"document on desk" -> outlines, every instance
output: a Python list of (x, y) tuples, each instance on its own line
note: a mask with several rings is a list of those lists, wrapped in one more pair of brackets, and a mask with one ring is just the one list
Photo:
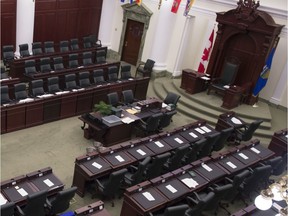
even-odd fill
[(184, 143), (183, 142), (181, 139), (177, 138), (173, 139), (180, 144)]
[(207, 165), (203, 163), (202, 166), (203, 168), (209, 172), (213, 171), (214, 170)]
[(152, 194), (148, 192), (145, 192), (141, 194), (149, 201), (155, 201), (155, 199), (152, 195)]
[(121, 121), (126, 124), (129, 124), (135, 121), (135, 120), (129, 117), (123, 117), (125, 118), (121, 118)]
[[(18, 189), (16, 189), (19, 194), (23, 197), (28, 195), (28, 193), (22, 188)], [(18, 187), (18, 186), (17, 185), (17, 187)], [(16, 187), (15, 186), (15, 188), (16, 188)]]
[(198, 136), (192, 132), (191, 132), (188, 134), (194, 138), (197, 138)]
[(3, 193), (0, 193), (0, 206), (7, 203), (8, 200), (1, 194)]
[(169, 184), (169, 185), (166, 186), (167, 189), (172, 193), (176, 193), (177, 191), (173, 186)]
[(124, 162), (125, 160), (119, 155), (115, 156), (115, 158), (120, 162)]
[(204, 126), (202, 126), (201, 129), (208, 133), (212, 131), (208, 128), (209, 127)]
[(191, 178), (185, 178), (181, 180), (182, 182), (190, 188), (193, 187), (194, 188), (199, 185), (196, 181)]
[(43, 181), (48, 187), (51, 187), (55, 185), (53, 184), (55, 183), (51, 182), (51, 180), (47, 179)]
[(32, 98), (27, 98), (25, 99), (19, 100), (19, 103), (24, 103), (34, 101), (34, 99)]
[(247, 160), (248, 158), (245, 154), (241, 153), (237, 154), (244, 159)]
[(238, 119), (234, 117), (232, 117), (231, 120), (234, 124), (242, 124), (242, 122)]
[(229, 161), (230, 162), (227, 162), (225, 163), (233, 169), (236, 169), (238, 167), (236, 165)]
[(250, 149), (257, 154), (261, 153), (260, 152), (259, 150), (253, 147)]
[(159, 141), (155, 141), (157, 142), (153, 142), (160, 148), (164, 147), (164, 145)]
[(204, 134), (206, 132), (204, 131), (199, 128), (195, 128), (195, 130), (201, 134)]
[(203, 76), (199, 78), (202, 78), (200, 79), (206, 80), (210, 80), (210, 78), (205, 76)]
[(139, 112), (138, 110), (134, 109), (126, 109), (127, 112), (134, 115), (135, 114)]
[(98, 169), (101, 169), (102, 167), (103, 166), (97, 163), (98, 162), (93, 162), (92, 165)]
[(137, 150), (136, 150), (139, 154), (143, 156), (147, 154), (143, 151), (144, 150), (139, 149)]

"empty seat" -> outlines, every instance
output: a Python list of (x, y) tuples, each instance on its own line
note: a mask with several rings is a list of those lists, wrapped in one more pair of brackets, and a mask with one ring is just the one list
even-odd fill
[(52, 71), (52, 69), (50, 63), (50, 58), (48, 57), (44, 57), (46, 58), (41, 58), (40, 61), (40, 71), (43, 72), (48, 72)]
[(139, 73), (144, 77), (151, 77), (151, 75), (155, 62), (155, 61), (151, 59), (147, 59), (147, 61), (143, 64), (139, 64), (136, 70), (135, 78)]
[(186, 144), (177, 148), (173, 151), (171, 156), (164, 165), (164, 169), (170, 171), (172, 171), (182, 166), (182, 160), (185, 155), (189, 149), (190, 145), (188, 144)]
[(4, 66), (1, 66), (1, 74), (0, 75), (1, 75), (0, 79), (4, 79), (9, 77), (7, 72), (6, 71)]
[(142, 136), (147, 136), (153, 134), (157, 132), (159, 132), (159, 125), (160, 121), (163, 116), (163, 114), (161, 113), (156, 113), (151, 116), (145, 121), (140, 121), (138, 125), (137, 124), (135, 129), (141, 132), (142, 134)]
[(101, 40), (97, 39), (96, 35), (93, 34), (89, 36), (90, 38), (90, 39), (92, 46), (101, 47), (102, 45)]
[(37, 73), (35, 60), (26, 60), (24, 64), (25, 66), (25, 74), (29, 76), (32, 76)]
[(131, 73), (131, 65), (121, 65), (121, 79), (125, 80), (130, 79), (132, 78)]
[(133, 103), (138, 100), (135, 100), (133, 91), (130, 89), (128, 90), (126, 90), (122, 91), (123, 99), (123, 103), (128, 105)]
[(94, 83), (97, 84), (102, 84), (106, 83), (104, 76), (104, 72), (103, 69), (97, 69), (93, 71), (93, 75)]
[(92, 46), (91, 39), (90, 41), (90, 36), (86, 36), (84, 37), (83, 38), (83, 47), (86, 48), (91, 48)]
[(192, 193), (192, 196), (187, 196), (187, 203), (189, 204), (190, 208), (185, 212), (185, 216), (201, 216), (204, 209), (213, 202), (215, 195), (215, 193), (211, 191), (207, 194), (201, 197), (195, 192)]
[(61, 91), (61, 89), (59, 87), (59, 78), (57, 77), (49, 77), (47, 80), (48, 93), (53, 93)]
[(92, 57), (92, 52), (84, 52), (83, 55), (83, 61), (82, 59), (83, 63), (84, 66), (93, 64)]
[(109, 81), (113, 82), (118, 80), (118, 67), (116, 66), (110, 66), (112, 67), (108, 67), (108, 81)]
[(8, 86), (1, 86), (1, 105), (6, 104), (10, 102), (11, 102), (11, 100), (9, 96), (9, 91)]
[(42, 79), (40, 80), (32, 80), (30, 84), (31, 86), (30, 85), (31, 89), (31, 95), (35, 97), (42, 95), (46, 92), (44, 92), (43, 84), (43, 80)]
[(66, 90), (68, 90), (79, 89), (79, 85), (78, 87), (76, 83), (76, 78), (75, 74), (67, 74), (69, 75), (65, 75), (65, 86)]
[(53, 66), (55, 71), (64, 69), (63, 60), (63, 58), (61, 57), (57, 57), (53, 58), (53, 65), (55, 66)]
[(159, 129), (161, 130), (166, 127), (169, 126), (172, 121), (172, 117), (178, 112), (175, 110), (171, 110), (173, 111), (169, 111), (163, 114), (163, 116), (160, 121), (159, 125)]
[(149, 164), (148, 166), (147, 164), (146, 175), (147, 179), (152, 179), (156, 177), (161, 175), (164, 169), (164, 165), (167, 161), (168, 159), (171, 155), (171, 153), (167, 152), (166, 153), (162, 153), (164, 154), (154, 156)]
[(108, 104), (112, 105), (113, 107), (117, 107), (119, 104), (119, 97), (117, 92), (113, 92), (111, 93), (110, 93), (107, 95), (108, 99)]
[(154, 213), (150, 213), (149, 216), (184, 216), (186, 211), (189, 207), (187, 204), (181, 204), (174, 206), (170, 206), (166, 208), (163, 210), (158, 211)]
[(45, 42), (44, 43), (44, 49), (45, 53), (54, 53), (55, 51), (54, 46), (54, 42), (52, 41), (47, 41)]
[(42, 46), (41, 42), (33, 42), (32, 45), (32, 51), (33, 55), (38, 55), (43, 53)]
[(206, 137), (206, 141), (203, 146), (201, 150), (198, 155), (198, 158), (203, 158), (201, 157), (209, 156), (211, 153), (213, 149), (215, 143), (216, 143), (220, 136), (220, 135), (219, 131), (218, 133), (214, 133)]
[(259, 119), (260, 120), (257, 120), (248, 125), (247, 125), (243, 128), (242, 128), (235, 130), (234, 129), (235, 134), (234, 137), (237, 144), (241, 142), (242, 141), (248, 141), (253, 138), (254, 133), (259, 127), (263, 120)]
[(24, 83), (19, 83), (14, 85), (14, 89), (15, 99), (18, 100), (26, 99), (28, 96), (26, 89), (26, 84)]
[(71, 50), (79, 50), (79, 48), (78, 39), (75, 38), (70, 40), (70, 44)]
[(90, 73), (87, 71), (79, 73), (79, 85), (81, 88), (85, 88), (91, 86), (90, 79)]
[(14, 60), (14, 46), (12, 45), (4, 45), (2, 48), (2, 52), (3, 56), (2, 54), (3, 61), (6, 66), (9, 66), (9, 62), (13, 60)]
[(27, 43), (25, 44), (20, 44), (19, 47), (20, 55), (21, 57), (25, 57), (30, 56), (29, 47)]
[(97, 50), (96, 53), (96, 62), (97, 64), (106, 63), (106, 52), (103, 50)]
[(219, 138), (215, 143), (213, 147), (213, 151), (218, 151), (222, 149), (222, 147), (223, 149), (225, 145), (227, 141), (227, 140), (231, 135), (234, 129), (232, 128), (234, 127), (230, 127), (230, 128), (223, 129), (220, 133), (220, 137)]
[(13, 202), (7, 202), (6, 204), (0, 205), (1, 213), (0, 215), (3, 216), (13, 216), (15, 211), (14, 208), (15, 210), (15, 203)]
[(60, 41), (60, 52), (65, 52), (69, 51), (69, 42), (66, 40), (62, 41)]
[(168, 92), (164, 100), (162, 101), (166, 104), (172, 104), (176, 107), (179, 100), (181, 96), (177, 94), (172, 92)]
[(77, 68), (79, 66), (78, 59), (78, 54), (69, 54), (69, 68)]

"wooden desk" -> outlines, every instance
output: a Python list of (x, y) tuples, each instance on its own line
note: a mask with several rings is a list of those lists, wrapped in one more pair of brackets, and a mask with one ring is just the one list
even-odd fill
[(225, 91), (223, 99), (222, 107), (228, 109), (232, 109), (236, 107), (240, 104), (242, 98), (243, 92), (244, 94), (245, 89), (239, 86), (230, 86), (230, 88), (227, 88)]
[(187, 92), (191, 94), (193, 94), (201, 92), (205, 90), (205, 86), (206, 81), (200, 77), (204, 77), (206, 75), (203, 73), (199, 73), (193, 70), (189, 69), (185, 69), (183, 70), (182, 71), (182, 75), (181, 84), (180, 88), (184, 89)]
[(280, 130), (276, 132), (275, 132), (269, 144), (268, 149), (272, 150), (278, 156), (282, 156), (287, 153), (287, 144), (288, 137), (287, 132), (287, 128), (285, 129)]
[(236, 113), (232, 111), (222, 114), (219, 115), (217, 123), (215, 127), (216, 130), (218, 131), (222, 131), (224, 129), (232, 127), (235, 129), (237, 129), (243, 127), (247, 125), (247, 123), (242, 120), (242, 119), (238, 117)]
[(104, 207), (104, 203), (102, 201), (98, 201), (93, 203), (80, 208), (75, 210), (74, 212), (75, 216), (107, 216), (111, 216), (111, 215)]

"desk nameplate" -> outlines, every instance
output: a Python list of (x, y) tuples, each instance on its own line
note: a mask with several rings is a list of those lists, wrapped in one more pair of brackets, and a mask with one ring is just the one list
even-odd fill
[(234, 157), (233, 156), (230, 156), (226, 157), (217, 161), (217, 163), (231, 174), (242, 170), (243, 169), (247, 167), (246, 165), (245, 165)]
[(187, 189), (179, 179), (171, 179), (155, 187), (159, 190), (160, 192), (170, 200), (173, 200), (178, 198), (190, 192), (191, 191)]
[(181, 147), (182, 146), (189, 143), (189, 141), (188, 141), (178, 134), (174, 134), (176, 135), (172, 135), (165, 137), (163, 137), (162, 140), (164, 141), (173, 148)]
[(125, 164), (129, 164), (133, 162), (133, 159), (128, 156), (125, 152), (121, 151), (117, 152), (103, 156), (104, 159), (105, 157), (105, 160), (111, 164), (112, 168), (115, 168), (120, 166), (124, 166)]
[(150, 142), (146, 143), (145, 144), (146, 148), (147, 147), (156, 154), (160, 154), (171, 150), (172, 149), (170, 145), (169, 145), (164, 141), (160, 139), (156, 140), (154, 140)]
[(93, 175), (96, 175), (105, 171), (111, 169), (111, 168), (108, 162), (107, 162), (103, 159), (101, 157), (97, 157), (90, 160), (88, 160), (82, 163), (81, 165), (85, 166)]
[(144, 145), (138, 145), (138, 146), (131, 148), (127, 149), (126, 151), (132, 156), (136, 159), (139, 160), (146, 158), (146, 157), (154, 155), (154, 152), (153, 152), (148, 148)]
[(202, 176), (210, 181), (216, 181), (216, 180), (221, 178), (227, 175), (222, 169), (217, 166), (212, 162), (206, 164), (202, 164), (198, 167), (194, 169), (196, 173), (198, 173)]

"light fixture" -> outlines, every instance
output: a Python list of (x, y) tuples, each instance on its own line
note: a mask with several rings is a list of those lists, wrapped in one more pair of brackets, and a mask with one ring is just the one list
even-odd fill
[(270, 207), (271, 209), (272, 203), (273, 194), (272, 191), (269, 189), (265, 189), (267, 190), (262, 190), (260, 195), (257, 196), (254, 203), (255, 203), (255, 206), (259, 209), (264, 211), (269, 209)]

